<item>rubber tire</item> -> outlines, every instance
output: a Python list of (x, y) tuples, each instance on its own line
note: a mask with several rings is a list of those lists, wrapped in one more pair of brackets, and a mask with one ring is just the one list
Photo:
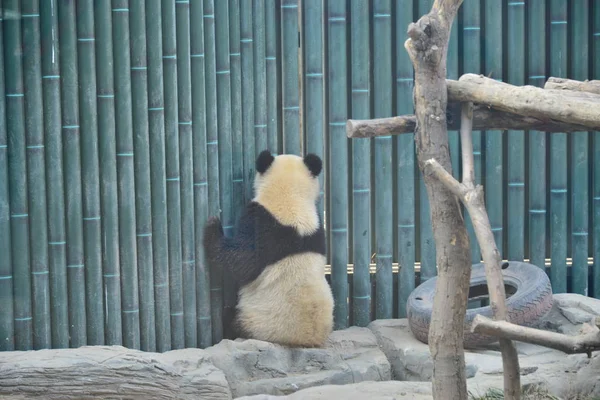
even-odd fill
[[(545, 271), (534, 265), (522, 262), (513, 261), (503, 264), (503, 276), (505, 284), (516, 288), (516, 292), (506, 300), (507, 309), (510, 322), (523, 326), (533, 327), (552, 308), (553, 302), (551, 283)], [(433, 277), (420, 285), (409, 295), (407, 302), (407, 317), (411, 331), (418, 340), (427, 344), (433, 304), (433, 300), (437, 278)], [(464, 348), (473, 348), (493, 343), (497, 341), (496, 337), (472, 333), (470, 331), (471, 324), (474, 317), (479, 314), (493, 319), (493, 313), (490, 306), (467, 309), (464, 327)], [(472, 266), (470, 286), (487, 285), (483, 262)]]

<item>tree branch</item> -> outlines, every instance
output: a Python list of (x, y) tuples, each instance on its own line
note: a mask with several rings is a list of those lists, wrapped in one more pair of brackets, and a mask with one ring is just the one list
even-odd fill
[(600, 350), (600, 331), (597, 326), (591, 326), (586, 324), (589, 332), (581, 335), (572, 336), (521, 326), (504, 321), (495, 321), (481, 315), (476, 315), (471, 326), (471, 331), (474, 332), (543, 346), (561, 351), (568, 354), (587, 353), (589, 357), (593, 351)]
[[(509, 113), (481, 104), (473, 104), (473, 130), (535, 130), (545, 132), (577, 132), (589, 130), (585, 126), (557, 121), (548, 118), (544, 120), (532, 117)], [(346, 126), (347, 138), (364, 138), (411, 133), (415, 132), (417, 120), (415, 114), (366, 120), (348, 120)], [(461, 103), (454, 102), (452, 92), (448, 91), (448, 102), (446, 116), (447, 130), (460, 130), (460, 123)]]
[(600, 80), (584, 81), (573, 80), (562, 78), (550, 77), (546, 83), (543, 89), (566, 90), (578, 91), (594, 93), (600, 95)]

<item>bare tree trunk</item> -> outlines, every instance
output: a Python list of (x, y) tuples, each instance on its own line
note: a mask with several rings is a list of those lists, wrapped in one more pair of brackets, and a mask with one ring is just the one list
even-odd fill
[[(430, 201), (431, 218), (437, 253), (438, 277), (428, 340), (433, 360), (433, 399), (467, 400), (468, 396), (466, 383), (463, 335), (471, 267), (469, 240), (458, 200), (444, 184), (433, 177), (423, 175)], [(414, 99), (417, 122), (415, 137), (420, 170), (424, 171), (426, 161), (433, 158), (451, 174), (451, 169), (446, 122), (447, 95), (446, 74), (447, 44), (452, 24), (462, 0), (436, 0), (430, 13), (409, 25), (408, 32), (409, 37), (405, 45), (415, 69)]]

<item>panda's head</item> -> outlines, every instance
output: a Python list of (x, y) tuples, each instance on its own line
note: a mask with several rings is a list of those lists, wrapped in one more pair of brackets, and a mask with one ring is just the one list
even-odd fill
[(310, 202), (314, 203), (318, 200), (320, 190), (318, 177), (322, 170), (322, 160), (314, 154), (308, 154), (303, 157), (289, 154), (273, 156), (267, 149), (260, 153), (256, 161), (256, 173), (254, 185), (256, 198), (261, 200), (278, 199), (286, 202), (293, 201)]

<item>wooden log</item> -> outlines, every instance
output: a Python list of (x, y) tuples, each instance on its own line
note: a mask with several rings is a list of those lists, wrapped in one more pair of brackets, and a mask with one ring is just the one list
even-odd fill
[[(463, 326), (466, 313), (471, 261), (469, 239), (459, 204), (450, 190), (431, 176), (425, 176), (424, 180), (430, 202), (431, 220), (437, 255), (438, 274), (428, 341), (433, 361), (432, 389), (434, 399), (467, 399), (467, 391), (463, 342), (464, 332)], [(407, 32), (409, 37), (404, 44), (414, 67), (415, 75), (414, 97), (417, 122), (415, 137), (419, 167), (423, 173), (427, 159), (434, 158), (450, 172), (452, 168), (450, 158), (446, 122), (447, 99), (446, 74), (447, 50), (451, 27), (462, 0), (435, 0), (430, 12), (409, 25)]]
[(448, 91), (454, 100), (488, 105), (506, 112), (542, 119), (552, 119), (564, 122), (582, 125), (588, 130), (600, 130), (600, 96), (592, 93), (585, 93), (585, 97), (579, 92), (544, 89), (532, 86), (524, 86), (520, 87), (497, 81), (483, 76), (472, 74), (465, 74), (457, 81), (448, 81)]
[(597, 321), (595, 326), (584, 325), (586, 333), (581, 335), (573, 336), (521, 326), (504, 321), (495, 321), (481, 315), (477, 315), (474, 319), (471, 326), (471, 331), (478, 333), (539, 345), (561, 351), (568, 354), (587, 353), (589, 357), (591, 352), (600, 350), (600, 331), (597, 326)]
[(600, 80), (585, 81), (581, 81), (554, 77), (550, 77), (545, 84), (544, 89), (565, 90), (588, 92), (600, 95)]
[(199, 349), (176, 350), (163, 353), (148, 353), (117, 346), (87, 346), (74, 349), (44, 350), (25, 352), (0, 352), (0, 398), (32, 398), (37, 397), (49, 400), (60, 399), (175, 399), (231, 399), (232, 395), (227, 381), (223, 372), (212, 365), (208, 355)]
[[(433, 158), (426, 161), (425, 176), (433, 176), (458, 197), (468, 210), (482, 254), (485, 267), (490, 304), (496, 320), (508, 320), (508, 313), (505, 300), (506, 296), (501, 267), (502, 258), (497, 248), (487, 212), (485, 206), (483, 189), (482, 185), (475, 185), (475, 176), (472, 140), (472, 103), (465, 103), (462, 110), (460, 131), (462, 160), (463, 182), (459, 182)], [(510, 339), (501, 337), (499, 341), (504, 369), (504, 390), (506, 399), (518, 399), (520, 395), (520, 371), (517, 351)]]
[[(473, 105), (473, 130), (535, 130), (545, 132), (574, 132), (589, 130), (585, 126), (560, 122), (549, 118), (545, 120), (503, 112), (485, 105)], [(415, 132), (416, 120), (416, 115), (404, 115), (394, 117), (364, 120), (348, 119), (346, 126), (346, 133), (348, 138), (364, 138), (411, 133)], [(449, 103), (446, 114), (447, 130), (460, 130), (460, 103)]]

